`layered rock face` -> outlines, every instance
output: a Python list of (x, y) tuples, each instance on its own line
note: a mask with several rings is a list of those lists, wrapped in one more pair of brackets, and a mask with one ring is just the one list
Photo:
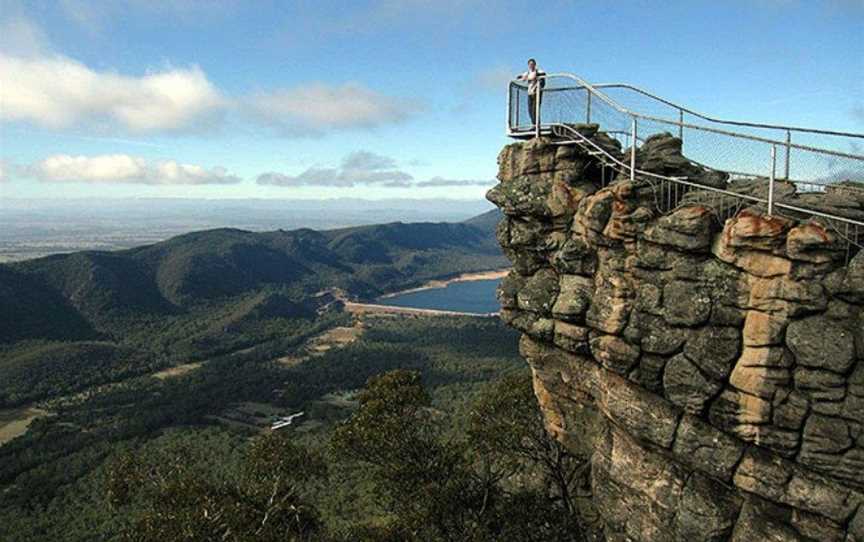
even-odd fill
[[(550, 431), (571, 448), (590, 452), (594, 503), (603, 518), (607, 540), (755, 541), (768, 540), (864, 541), (864, 251), (855, 256), (837, 234), (819, 224), (763, 215), (758, 209), (727, 210), (729, 203), (700, 197), (700, 193), (676, 194), (670, 212), (657, 212), (657, 191), (648, 180), (611, 179), (608, 171), (580, 148), (540, 139), (506, 146), (499, 157), (499, 183), (487, 196), (506, 213), (497, 234), (514, 267), (498, 291), (504, 321), (522, 332), (521, 351), (533, 370), (535, 390)], [(660, 136), (648, 141), (637, 154), (637, 167), (651, 171), (701, 176), (706, 184), (726, 186), (725, 176), (700, 169), (680, 156), (680, 140)], [(592, 127), (584, 127), (599, 146), (619, 154), (621, 146)]]

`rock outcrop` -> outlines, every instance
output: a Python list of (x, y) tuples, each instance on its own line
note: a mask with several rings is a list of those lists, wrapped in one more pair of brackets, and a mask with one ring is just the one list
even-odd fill
[[(722, 198), (702, 198), (698, 192), (676, 194), (670, 210), (660, 213), (650, 180), (610, 179), (595, 158), (577, 147), (539, 139), (506, 146), (499, 157), (499, 184), (486, 196), (506, 213), (497, 235), (514, 268), (498, 290), (503, 320), (523, 333), (520, 350), (532, 368), (536, 393), (549, 430), (568, 446), (591, 453), (593, 501), (603, 519), (607, 540), (755, 541), (762, 540), (864, 541), (864, 251), (853, 257), (837, 233), (820, 223), (765, 215), (757, 208), (728, 209)], [(680, 173), (715, 186), (727, 186), (727, 178), (687, 161), (680, 153), (680, 140), (662, 135), (644, 144), (637, 156), (637, 167), (667, 175)], [(789, 184), (778, 195), (864, 213), (864, 197), (797, 195)], [(595, 128), (587, 127), (598, 146), (623, 155), (619, 144)], [(751, 192), (760, 190), (759, 181), (728, 186)]]

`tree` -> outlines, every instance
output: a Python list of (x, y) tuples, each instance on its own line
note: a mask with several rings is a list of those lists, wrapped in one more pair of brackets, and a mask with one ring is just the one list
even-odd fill
[(585, 533), (589, 530), (581, 519), (582, 511), (578, 505), (578, 498), (590, 498), (589, 473), (590, 464), (586, 458), (574, 455), (546, 430), (541, 412), (538, 407), (529, 375), (520, 374), (505, 377), (486, 386), (473, 403), (469, 412), (467, 433), (468, 451), (477, 470), (481, 474), (485, 488), (503, 484), (518, 487), (531, 487), (530, 481), (520, 479), (537, 472), (540, 487), (544, 488), (543, 494), (535, 497), (546, 499), (559, 505), (569, 517), (558, 520), (574, 524), (574, 532)]
[(385, 510), (391, 517), (391, 525), (372, 529), (367, 526), (362, 527), (368, 536), (375, 532), (376, 539), (386, 540), (394, 537), (394, 533), (416, 540), (465, 540), (477, 524), (477, 514), (482, 498), (473, 482), (470, 467), (464, 460), (461, 445), (443, 440), (439, 414), (429, 408), (430, 400), (416, 372), (397, 370), (370, 379), (365, 390), (359, 396), (359, 408), (348, 420), (335, 429), (331, 442), (337, 457), (360, 463), (370, 468), (375, 490), (386, 502)]
[[(208, 469), (207, 453), (180, 448), (148, 458), (124, 454), (108, 468), (107, 498), (114, 511), (130, 518), (123, 538), (143, 542), (174, 540), (286, 540), (290, 541), (333, 540), (380, 542), (413, 541), (451, 541), (490, 542), (500, 540), (582, 542), (590, 531), (584, 526), (576, 500), (587, 471), (587, 461), (572, 455), (546, 432), (528, 378), (509, 377), (487, 387), (472, 404), (465, 422), (435, 409), (418, 373), (398, 369), (372, 378), (358, 397), (359, 406), (347, 420), (335, 427), (330, 438), (333, 472), (328, 478), (328, 467), (318, 453), (290, 442), (291, 433), (273, 433), (252, 440), (238, 467), (226, 475), (224, 468)], [(363, 496), (374, 496), (373, 504), (345, 517), (326, 506), (327, 496), (344, 487), (363, 488)], [(335, 522), (327, 528), (310, 496), (316, 495), (326, 518)], [(341, 485), (333, 487), (320, 483), (340, 480)]]
[(514, 476), (525, 469), (526, 465), (537, 465), (543, 477), (563, 506), (569, 513), (575, 513), (574, 497), (579, 494), (578, 488), (587, 473), (588, 462), (582, 457), (577, 457), (546, 431), (541, 413), (532, 390), (530, 377), (523, 375), (507, 376), (489, 385), (473, 404), (469, 415), (468, 438), (474, 458), (488, 470), (493, 478), (498, 481)]
[(191, 468), (192, 459), (187, 450), (179, 449), (167, 456), (146, 462), (129, 454), (123, 455), (108, 468), (107, 498), (114, 511), (133, 502), (140, 503), (142, 511), (134, 515), (124, 535), (125, 540), (145, 542), (163, 542), (167, 540), (298, 541), (316, 540), (322, 528), (317, 512), (304, 498), (303, 483), (325, 475), (325, 466), (320, 457), (304, 448), (293, 445), (277, 432), (255, 440), (247, 452), (243, 469), (236, 478), (214, 480)]
[[(469, 427), (447, 432), (444, 416), (429, 408), (430, 400), (421, 383), (419, 374), (406, 371), (394, 371), (372, 379), (360, 396), (360, 408), (334, 432), (332, 443), (336, 456), (360, 463), (370, 469), (375, 488), (385, 499), (391, 521), (383, 525), (361, 525), (354, 536), (366, 540), (520, 540), (524, 541), (581, 540), (584, 533), (577, 519), (576, 507), (570, 505), (575, 483), (585, 465), (545, 433), (530, 383), (521, 378), (509, 378), (486, 390), (471, 410)], [(525, 473), (539, 471), (539, 483)]]

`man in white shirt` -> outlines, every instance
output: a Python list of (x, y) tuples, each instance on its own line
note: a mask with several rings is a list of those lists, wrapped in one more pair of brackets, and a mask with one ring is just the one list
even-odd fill
[(528, 101), (529, 113), (532, 124), (536, 125), (537, 121), (536, 114), (538, 103), (542, 105), (542, 89), (545, 85), (545, 79), (543, 78), (546, 74), (543, 70), (538, 67), (535, 59), (532, 58), (528, 60), (528, 71), (517, 76), (517, 80), (524, 80), (528, 82)]

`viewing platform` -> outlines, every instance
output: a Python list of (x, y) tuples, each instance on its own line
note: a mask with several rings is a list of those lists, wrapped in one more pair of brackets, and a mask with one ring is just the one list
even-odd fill
[[(520, 80), (510, 81), (508, 89), (506, 134), (513, 139), (549, 138), (556, 145), (578, 145), (609, 169), (608, 183), (622, 177), (651, 183), (656, 193), (659, 213), (667, 213), (678, 207), (686, 194), (698, 191), (701, 197), (736, 201), (734, 208), (761, 206), (767, 214), (818, 221), (837, 234), (848, 246), (848, 252), (858, 252), (864, 240), (864, 134), (839, 131), (720, 119), (697, 112), (632, 85), (621, 83), (591, 84), (569, 72), (544, 75), (541, 96), (533, 113), (529, 111), (528, 83)], [(681, 153), (693, 164), (724, 178), (722, 185), (706, 185), (697, 178), (671, 176), (641, 168), (637, 161), (638, 151), (646, 141), (663, 133), (680, 139)], [(617, 142), (618, 149), (596, 144), (590, 136), (599, 130)], [(747, 182), (749, 187), (763, 183), (761, 191), (739, 189)], [(699, 201), (691, 195), (686, 202)]]

